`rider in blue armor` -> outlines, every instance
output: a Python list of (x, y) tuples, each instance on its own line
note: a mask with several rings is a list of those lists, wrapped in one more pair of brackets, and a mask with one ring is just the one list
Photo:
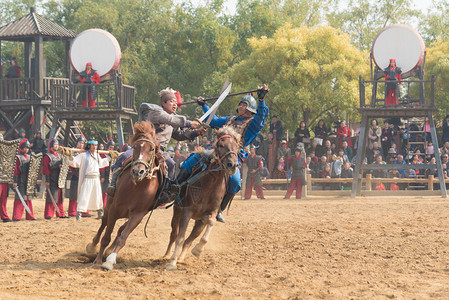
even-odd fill
[[(247, 155), (244, 150), (244, 147), (250, 144), (257, 136), (264, 126), (264, 123), (269, 113), (269, 109), (266, 105), (264, 99), (269, 90), (267, 84), (263, 87), (259, 87), (257, 93), (259, 101), (257, 101), (250, 95), (246, 95), (241, 98), (237, 111), (239, 116), (234, 116), (220, 117), (214, 116), (209, 125), (215, 129), (228, 125), (232, 126), (241, 136), (239, 162), (241, 163), (242, 156), (246, 157)], [(241, 189), (241, 178), (239, 168), (236, 173), (229, 177), (229, 186), (220, 206), (217, 216), (217, 220), (224, 223), (225, 221), (222, 213), (233, 198)], [(177, 178), (177, 183), (180, 184), (188, 179), (192, 171), (192, 168), (199, 163), (201, 156), (196, 153), (192, 153), (183, 163)], [(204, 112), (209, 111), (209, 106), (200, 97), (197, 103), (202, 107)]]

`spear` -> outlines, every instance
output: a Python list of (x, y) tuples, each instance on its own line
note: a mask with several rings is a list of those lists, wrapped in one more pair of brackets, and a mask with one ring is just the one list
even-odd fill
[[(252, 90), (240, 92), (232, 93), (228, 94), (227, 97), (240, 95), (245, 94), (253, 93), (258, 91), (257, 88), (256, 90)], [(204, 101), (208, 101), (215, 100), (219, 98), (219, 96), (215, 96), (217, 97), (212, 97), (204, 99), (202, 100)], [(195, 100), (192, 101), (184, 102), (183, 101), (182, 105), (192, 104), (198, 102)]]

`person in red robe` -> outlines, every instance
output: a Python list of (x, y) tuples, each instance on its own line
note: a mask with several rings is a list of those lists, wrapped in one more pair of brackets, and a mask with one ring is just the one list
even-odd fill
[(397, 105), (399, 104), (398, 100), (399, 96), (399, 89), (398, 80), (401, 85), (401, 77), (402, 69), (396, 66), (396, 59), (390, 59), (390, 63), (388, 67), (384, 69), (385, 78), (386, 82), (385, 96), (386, 98), (385, 103), (387, 106), (392, 105)]
[(350, 128), (345, 125), (345, 121), (341, 121), (340, 125), (337, 129), (338, 148), (342, 148), (343, 141), (347, 141), (349, 147), (352, 147), (352, 141), (351, 137), (352, 133)]
[(92, 63), (88, 62), (86, 65), (86, 69), (79, 74), (79, 79), (81, 83), (89, 84), (89, 86), (87, 87), (83, 87), (82, 90), (82, 107), (86, 107), (86, 97), (88, 101), (88, 107), (95, 107), (96, 94), (95, 87), (92, 83), (100, 84), (100, 77), (96, 70), (92, 69)]
[(301, 155), (302, 149), (298, 147), (295, 150), (295, 155), (287, 158), (287, 161), (291, 167), (292, 173), (291, 183), (284, 198), (285, 199), (289, 199), (295, 189), (296, 189), (296, 199), (301, 199), (302, 195), (302, 187), (305, 183), (305, 174), (304, 169), (305, 171), (306, 165), (305, 158)]

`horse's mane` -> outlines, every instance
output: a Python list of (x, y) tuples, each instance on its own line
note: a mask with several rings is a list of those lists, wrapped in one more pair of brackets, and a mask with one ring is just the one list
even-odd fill
[(156, 138), (155, 128), (153, 124), (150, 122), (146, 121), (142, 121), (137, 123), (134, 126), (134, 130), (135, 134), (134, 134), (131, 139), (129, 144), (134, 145), (135, 141), (141, 138), (146, 138), (155, 142), (158, 147), (159, 143)]
[(232, 126), (225, 126), (216, 131), (217, 141), (221, 136), (225, 135), (229, 135), (233, 137), (236, 141), (238, 143), (240, 142), (241, 136)]

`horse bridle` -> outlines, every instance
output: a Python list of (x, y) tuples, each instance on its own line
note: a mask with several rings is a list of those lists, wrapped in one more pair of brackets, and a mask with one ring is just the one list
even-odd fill
[[(219, 151), (216, 151), (218, 162), (221, 167), (223, 166), (222, 160), (228, 156), (228, 155), (235, 154), (238, 158), (238, 154), (234, 151), (230, 151), (226, 152), (221, 158), (220, 156), (218, 152)], [(229, 135), (223, 135), (216, 141), (216, 145), (218, 145), (218, 143), (221, 139), (226, 138), (230, 138), (234, 140), (237, 144), (237, 142), (233, 136)]]
[(153, 177), (154, 170), (155, 171), (160, 167), (154, 167), (153, 168), (156, 154), (156, 145), (153, 141), (146, 138), (140, 138), (134, 142), (134, 146), (137, 142), (147, 142), (153, 145), (153, 149), (149, 150), (150, 154), (150, 160), (147, 162), (141, 159), (134, 160), (132, 164), (133, 167), (138, 164), (143, 164), (145, 167), (145, 177), (146, 177), (150, 179)]

